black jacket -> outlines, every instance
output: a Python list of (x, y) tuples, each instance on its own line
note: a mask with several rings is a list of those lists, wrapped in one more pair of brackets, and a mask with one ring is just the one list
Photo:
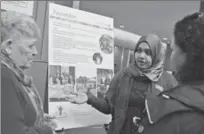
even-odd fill
[[(129, 72), (126, 67), (126, 69), (120, 71), (120, 72), (116, 74), (112, 80), (108, 91), (107, 92), (106, 97), (101, 99), (97, 98), (94, 96), (90, 94), (89, 95), (88, 103), (101, 112), (107, 114), (111, 114), (112, 116), (112, 121), (108, 130), (107, 134), (120, 134), (126, 118), (126, 115), (128, 107), (129, 98), (131, 91), (132, 90), (130, 90), (136, 80), (133, 77), (132, 72)], [(165, 89), (170, 89), (176, 85), (176, 81), (175, 81), (174, 77), (166, 72), (164, 72), (160, 80), (161, 86)]]
[(2, 99), (1, 97), (2, 102), (1, 109), (2, 107), (1, 114), (2, 119), (1, 117), (2, 122), (1, 127), (2, 127), (1, 132), (3, 134), (51, 134), (53, 133), (51, 128), (50, 127), (46, 125), (38, 126), (35, 125), (35, 121), (37, 117), (33, 105), (31, 105), (29, 98), (25, 97), (25, 96), (22, 91), (25, 90), (22, 85), (19, 78), (14, 74), (14, 72), (9, 69), (3, 64), (1, 64), (1, 72), (2, 70), (1, 77), (1, 85)]
[(146, 117), (145, 115), (143, 119), (138, 126), (138, 131), (135, 133), (152, 134), (204, 134), (204, 81), (201, 82), (193, 83), (186, 85), (182, 85), (162, 93), (156, 98), (151, 98), (151, 96), (148, 100), (147, 108), (149, 113)]

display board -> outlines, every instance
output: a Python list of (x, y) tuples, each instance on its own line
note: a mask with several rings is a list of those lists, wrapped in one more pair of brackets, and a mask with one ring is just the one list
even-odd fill
[(33, 15), (34, 1), (1, 1), (1, 9), (6, 10), (18, 12), (26, 14), (30, 16), (31, 16)]
[(54, 115), (56, 118), (58, 125), (58, 129), (64, 128), (65, 129), (82, 127), (102, 124), (111, 122), (111, 115), (106, 115), (100, 112), (88, 104), (72, 104), (66, 100), (66, 95), (73, 91), (78, 92), (89, 92), (96, 96), (96, 97), (103, 98), (108, 89), (109, 85), (114, 73), (114, 47), (113, 24), (113, 19), (111, 18), (91, 13), (71, 8), (51, 3), (49, 5), (49, 44), (48, 64), (49, 68), (48, 79), (48, 98), (49, 114)]

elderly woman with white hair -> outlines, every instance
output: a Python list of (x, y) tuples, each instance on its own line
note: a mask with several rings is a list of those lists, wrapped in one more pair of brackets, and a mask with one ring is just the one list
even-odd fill
[(2, 118), (2, 133), (5, 134), (54, 134), (55, 132), (53, 126), (50, 124), (54, 123), (51, 116), (44, 114), (43, 109), (42, 102), (38, 93), (32, 81), (31, 77), (27, 76), (24, 70), (29, 68), (34, 59), (37, 54), (37, 50), (35, 44), (40, 38), (40, 31), (37, 25), (34, 20), (30, 17), (16, 12), (11, 12), (7, 11), (5, 12), (1, 12), (1, 68), (1, 75), (2, 107), (2, 112), (1, 110)]

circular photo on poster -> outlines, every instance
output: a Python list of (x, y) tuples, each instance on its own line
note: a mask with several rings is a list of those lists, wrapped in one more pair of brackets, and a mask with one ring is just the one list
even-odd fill
[(102, 63), (103, 59), (102, 55), (99, 53), (94, 53), (93, 58), (93, 60), (95, 64), (100, 65)]
[(113, 38), (109, 35), (105, 34), (101, 36), (99, 40), (100, 48), (105, 54), (109, 54), (113, 53)]

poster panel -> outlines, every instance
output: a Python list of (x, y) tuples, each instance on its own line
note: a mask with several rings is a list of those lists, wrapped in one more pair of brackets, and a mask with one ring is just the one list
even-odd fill
[(53, 115), (57, 117), (58, 129), (64, 128), (65, 129), (97, 125), (101, 125), (105, 123), (109, 123), (111, 120), (111, 115), (106, 115), (100, 112), (88, 104), (72, 104), (66, 100), (66, 96), (70, 94), (71, 91), (82, 92), (86, 93), (90, 92), (94, 95), (99, 98), (105, 97), (105, 93), (108, 89), (111, 80), (113, 76), (114, 62), (114, 53), (113, 30), (113, 19), (111, 18), (91, 13), (51, 3), (49, 5), (49, 54), (48, 58), (49, 70), (48, 97), (49, 95), (49, 114)]

